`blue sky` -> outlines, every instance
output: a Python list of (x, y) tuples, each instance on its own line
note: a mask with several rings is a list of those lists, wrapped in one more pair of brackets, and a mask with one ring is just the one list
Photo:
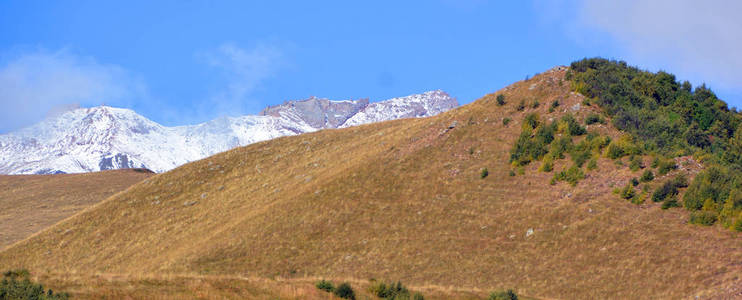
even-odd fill
[(585, 57), (598, 56), (621, 59), (649, 70), (665, 69), (697, 85), (704, 81), (731, 105), (742, 106), (742, 77), (736, 73), (742, 66), (739, 36), (742, 24), (734, 14), (742, 10), (742, 5), (734, 1), (711, 1), (699, 4), (692, 1), (559, 1), (553, 0), (519, 1), (450, 0), (436, 1), (0, 1), (0, 133), (38, 121), (53, 107), (76, 102), (86, 107), (103, 104), (131, 108), (155, 121), (168, 125), (195, 124), (223, 115), (255, 114), (267, 105), (315, 96), (337, 99), (370, 98), (371, 102), (441, 88), (465, 104), (532, 74)]

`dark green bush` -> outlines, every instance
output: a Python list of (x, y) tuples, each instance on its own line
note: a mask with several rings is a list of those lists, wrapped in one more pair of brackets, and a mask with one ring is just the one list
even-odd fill
[(503, 125), (506, 126), (510, 123), (511, 119), (506, 117), (506, 118), (503, 119), (502, 122)]
[(666, 198), (663, 202), (661, 206), (662, 209), (668, 209), (674, 207), (679, 207), (680, 205), (678, 202), (676, 197), (669, 197), (671, 198)]
[(488, 296), (488, 300), (516, 300), (519, 298), (518, 297), (512, 290), (508, 289), (503, 291), (498, 291), (491, 293), (489, 297)]
[(639, 180), (636, 178), (631, 178), (629, 181), (629, 183), (633, 186), (638, 186), (639, 184)]
[(590, 113), (585, 119), (585, 124), (587, 125), (591, 125), (596, 123), (605, 124), (605, 120), (599, 115), (594, 113)]
[(620, 194), (621, 198), (628, 200), (632, 199), (636, 195), (632, 185), (629, 183), (621, 190)]
[(717, 216), (716, 212), (710, 211), (695, 211), (691, 213), (689, 222), (692, 224), (696, 224), (709, 226), (714, 224), (717, 220)]
[(678, 189), (675, 182), (672, 180), (668, 180), (661, 185), (657, 190), (655, 190), (652, 196), (652, 200), (655, 202), (661, 202), (670, 197), (675, 197), (678, 193)]
[(580, 180), (584, 179), (584, 174), (582, 170), (578, 167), (576, 165), (572, 165), (569, 169), (559, 172), (554, 175), (553, 179), (557, 181), (564, 181), (569, 183), (573, 186), (576, 186), (579, 181)]
[(650, 170), (648, 169), (644, 171), (645, 172), (641, 175), (640, 180), (642, 182), (649, 182), (653, 180), (654, 178), (654, 173)]
[(561, 118), (560, 122), (566, 124), (567, 128), (567, 133), (572, 136), (578, 136), (586, 134), (587, 132), (585, 128), (581, 126), (571, 114), (566, 114)]
[(328, 281), (323, 279), (323, 280), (318, 281), (315, 286), (319, 289), (324, 291), (327, 292), (332, 292), (334, 289), (332, 282)]
[(505, 100), (505, 96), (501, 94), (500, 94), (496, 96), (496, 101), (499, 106), (506, 104)]
[(487, 168), (483, 168), (482, 170), (481, 168), (480, 174), (480, 178), (483, 179), (487, 177), (489, 173)]
[[(380, 298), (392, 300), (395, 299), (410, 299), (410, 291), (399, 281), (395, 283), (376, 282), (372, 284), (369, 289), (372, 294)], [(422, 294), (418, 293), (415, 293), (415, 297), (422, 297)]]
[(355, 294), (349, 283), (345, 282), (338, 285), (338, 286), (334, 291), (335, 296), (339, 297), (339, 298), (355, 300)]
[(522, 111), (524, 110), (526, 105), (525, 106), (525, 101), (523, 100), (521, 100), (517, 106), (516, 109), (518, 111)]
[(664, 175), (673, 170), (677, 169), (677, 165), (676, 165), (674, 160), (670, 159), (666, 160), (663, 160), (659, 162), (658, 167), (658, 172), (660, 175)]
[(3, 278), (0, 282), (0, 299), (28, 299), (51, 300), (62, 300), (69, 299), (69, 294), (65, 293), (55, 293), (50, 289), (46, 291), (42, 284), (31, 281), (29, 272), (26, 270), (12, 270), (3, 273)]
[(637, 171), (642, 168), (644, 168), (644, 166), (642, 160), (640, 156), (632, 156), (630, 159), (629, 167), (631, 171)]
[(593, 170), (597, 169), (598, 165), (597, 164), (597, 160), (593, 158), (588, 162), (587, 167), (588, 170)]

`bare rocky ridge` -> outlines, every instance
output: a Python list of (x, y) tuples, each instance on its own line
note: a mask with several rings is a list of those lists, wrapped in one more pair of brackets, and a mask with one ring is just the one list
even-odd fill
[(314, 97), (299, 101), (288, 101), (284, 104), (266, 108), (260, 114), (237, 117), (222, 117), (197, 125), (165, 127), (142, 116), (131, 110), (104, 106), (89, 108), (71, 108), (66, 111), (58, 111), (36, 125), (0, 136), (0, 174), (41, 174), (76, 173), (125, 168), (146, 168), (158, 172), (166, 171), (186, 163), (237, 147), (282, 136), (293, 135), (325, 129), (343, 127), (402, 118), (432, 116), (458, 106), (457, 101), (440, 90), (391, 99), (370, 104), (368, 99), (336, 101)]

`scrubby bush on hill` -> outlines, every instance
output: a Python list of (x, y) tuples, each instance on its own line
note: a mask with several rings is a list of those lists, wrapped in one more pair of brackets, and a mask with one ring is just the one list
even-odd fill
[(498, 291), (491, 293), (489, 297), (488, 296), (488, 300), (517, 300), (518, 296), (511, 290), (506, 290), (504, 291)]
[(571, 167), (555, 174), (553, 179), (556, 181), (565, 181), (569, 183), (573, 186), (576, 186), (579, 181), (585, 178), (584, 172), (576, 165), (572, 165)]
[[(612, 125), (627, 133), (637, 142), (636, 148), (644, 152), (654, 152), (670, 158), (693, 153), (704, 157), (704, 163), (709, 167), (695, 178), (683, 197), (683, 206), (693, 212), (702, 209), (706, 200), (710, 199), (717, 211), (707, 211), (692, 214), (693, 223), (711, 224), (712, 216), (719, 217), (731, 190), (742, 190), (742, 117), (734, 110), (730, 110), (726, 103), (717, 98), (711, 90), (704, 85), (694, 88), (687, 82), (678, 82), (674, 75), (662, 71), (654, 73), (629, 66), (624, 62), (593, 58), (573, 62), (566, 78), (572, 81), (572, 89), (595, 101), (611, 119)], [(724, 213), (722, 224), (731, 227), (739, 218), (742, 207), (732, 205)], [(652, 164), (661, 176), (676, 168), (673, 159), (662, 160), (657, 157)], [(607, 157), (616, 158), (629, 154), (623, 146), (611, 144), (606, 152)], [(672, 187), (663, 185), (652, 197), (672, 194)]]
[(415, 293), (411, 295), (410, 291), (399, 281), (395, 283), (375, 282), (369, 287), (369, 292), (378, 297), (383, 299), (394, 300), (405, 300), (407, 299), (422, 300), (424, 299), (423, 295), (419, 293)]
[(507, 103), (505, 101), (505, 96), (501, 94), (500, 94), (496, 96), (496, 100), (497, 104), (501, 106)]
[(318, 281), (315, 286), (319, 289), (324, 291), (327, 292), (332, 292), (334, 289), (332, 282), (328, 281), (323, 279), (323, 280)]
[(587, 125), (591, 125), (596, 123), (605, 124), (605, 120), (599, 115), (594, 113), (590, 113), (585, 119), (585, 124)]
[(643, 171), (645, 172), (641, 175), (640, 180), (642, 182), (649, 182), (653, 180), (654, 178), (654, 173), (650, 170), (646, 169), (648, 170)]
[(349, 283), (345, 282), (337, 286), (334, 291), (334, 295), (340, 298), (347, 299), (355, 300), (355, 294), (352, 288)]
[(4, 273), (2, 281), (0, 281), (0, 299), (27, 299), (50, 300), (68, 299), (69, 295), (66, 293), (55, 293), (50, 289), (46, 291), (42, 284), (31, 281), (29, 272), (26, 270), (12, 270)]

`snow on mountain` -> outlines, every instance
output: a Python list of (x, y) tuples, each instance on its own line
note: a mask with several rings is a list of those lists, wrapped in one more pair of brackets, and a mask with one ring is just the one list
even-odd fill
[(446, 93), (440, 90), (436, 90), (404, 97), (395, 98), (375, 103), (370, 104), (344, 122), (340, 127), (342, 128), (364, 124), (402, 118), (421, 117), (431, 116), (449, 110), (458, 106), (458, 102)]
[(166, 171), (186, 163), (237, 147), (282, 136), (293, 135), (329, 128), (337, 128), (402, 118), (431, 116), (458, 106), (457, 101), (443, 91), (433, 91), (369, 104), (368, 99), (335, 101), (313, 97), (299, 101), (288, 101), (283, 104), (266, 108), (260, 115), (250, 115), (238, 117), (222, 117), (196, 125), (165, 127), (128, 109), (108, 107), (79, 108), (57, 113), (34, 125), (11, 133), (0, 135), (0, 174), (30, 174), (75, 173), (124, 168), (146, 168), (158, 172)]

